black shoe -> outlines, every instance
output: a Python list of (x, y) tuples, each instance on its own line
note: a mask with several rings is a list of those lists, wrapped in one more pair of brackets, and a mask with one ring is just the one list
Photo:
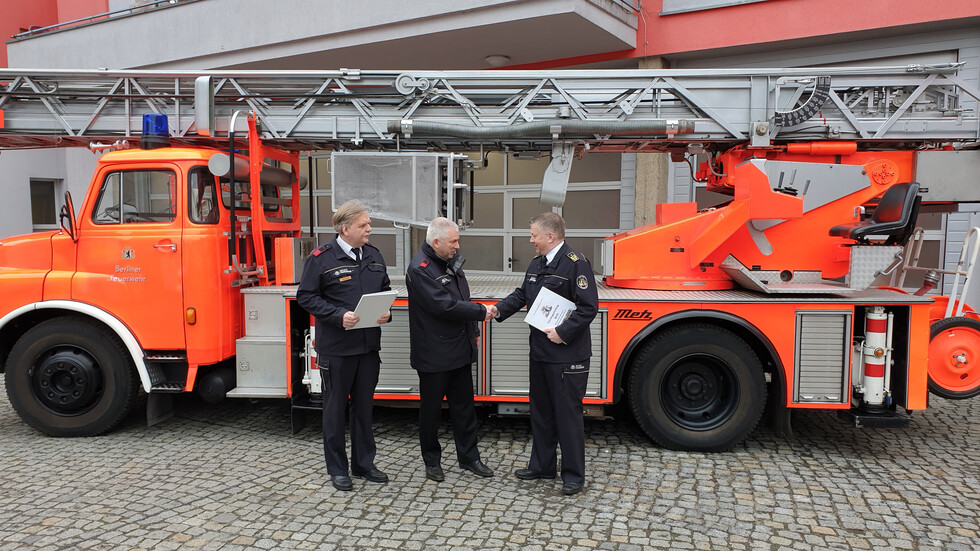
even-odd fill
[(353, 476), (356, 477), (365, 479), (371, 482), (380, 483), (386, 483), (389, 479), (385, 473), (375, 468), (373, 468), (365, 472), (352, 472)]
[(564, 483), (562, 487), (562, 493), (569, 496), (576, 494), (582, 491), (583, 487), (583, 483)]
[(349, 476), (345, 475), (332, 475), (331, 478), (332, 484), (337, 490), (344, 491), (349, 491), (353, 490), (353, 485), (351, 480)]
[(479, 459), (471, 463), (466, 464), (460, 463), (461, 468), (472, 472), (482, 477), (491, 477), (494, 475), (493, 471), (480, 460)]
[(522, 480), (547, 479), (554, 479), (556, 474), (552, 473), (550, 474), (537, 472), (530, 469), (519, 469), (514, 472), (516, 477)]
[(437, 482), (441, 482), (445, 479), (443, 470), (440, 465), (434, 465), (436, 466), (426, 467), (426, 478)]

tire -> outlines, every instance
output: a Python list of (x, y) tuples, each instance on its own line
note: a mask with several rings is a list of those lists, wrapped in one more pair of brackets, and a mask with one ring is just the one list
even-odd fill
[(36, 430), (51, 436), (94, 436), (110, 430), (119, 424), (131, 410), (137, 391), (134, 368), (120, 340), (114, 335), (83, 318), (69, 317), (46, 321), (27, 331), (12, 348), (7, 362), (5, 376), (6, 390), (11, 404), (23, 420)]
[(952, 317), (938, 320), (930, 327), (930, 340), (928, 356), (928, 389), (935, 395), (949, 399), (965, 399), (980, 395), (980, 321), (964, 317)]
[(628, 393), (634, 416), (641, 427), (655, 442), (668, 449), (704, 452), (729, 451), (754, 430), (762, 416), (766, 400), (766, 382), (761, 363), (752, 349), (740, 338), (726, 329), (706, 324), (691, 324), (668, 329), (643, 346), (632, 364)]

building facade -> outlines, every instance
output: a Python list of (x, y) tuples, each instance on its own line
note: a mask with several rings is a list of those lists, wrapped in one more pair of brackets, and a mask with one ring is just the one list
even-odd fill
[[(866, 0), (858, 3), (839, 0), (477, 0), (350, 3), (342, 0), (172, 0), (37, 0), (18, 2), (0, 28), (13, 37), (6, 45), (7, 66), (33, 68), (202, 70), (223, 69), (416, 69), (705, 68), (964, 63), (959, 76), (975, 87), (980, 83), (980, 3), (954, 0)], [(656, 153), (604, 153), (587, 155), (573, 164), (566, 204), (560, 210), (569, 224), (568, 239), (577, 250), (591, 251), (593, 240), (652, 221), (655, 203), (694, 201), (705, 207), (718, 199), (691, 181), (688, 166)], [(493, 152), (487, 169), (477, 176), (477, 207), (473, 226), (464, 232), (463, 249), (470, 272), (522, 272), (532, 252), (527, 242), (527, 217), (548, 208), (537, 201), (547, 157), (532, 160)], [(1, 206), (0, 237), (51, 227), (64, 190), (82, 196), (97, 157), (85, 150), (3, 151), (0, 166), (9, 200)], [(925, 213), (919, 217), (928, 234), (923, 263), (955, 264), (966, 230), (980, 221), (969, 205), (954, 213)], [(314, 153), (315, 209), (303, 213), (321, 241), (330, 236), (329, 152)], [(401, 273), (417, 245), (418, 235), (379, 220), (373, 241), (382, 249), (394, 272)]]

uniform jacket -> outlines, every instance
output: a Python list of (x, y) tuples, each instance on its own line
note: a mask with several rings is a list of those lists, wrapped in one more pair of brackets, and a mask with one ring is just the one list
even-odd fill
[(572, 251), (565, 242), (561, 247), (551, 263), (546, 265), (546, 257), (540, 255), (531, 260), (521, 286), (496, 305), (499, 311), (498, 319), (504, 320), (525, 306), (532, 305), (542, 287), (546, 287), (557, 294), (574, 302), (577, 308), (568, 319), (556, 328), (564, 344), (553, 344), (544, 332), (529, 326), (530, 359), (537, 361), (556, 363), (567, 363), (583, 361), (592, 356), (590, 325), (598, 310), (597, 289), (591, 266), (584, 256)]
[(349, 356), (380, 350), (381, 329), (377, 327), (347, 330), (343, 328), (343, 317), (346, 312), (354, 310), (363, 294), (390, 290), (390, 283), (383, 257), (378, 249), (369, 244), (361, 247), (361, 260), (360, 265), (345, 253), (335, 239), (314, 250), (306, 259), (300, 284), (297, 290), (297, 301), (304, 309), (315, 317), (315, 347), (318, 355)]
[(423, 373), (431, 373), (453, 370), (477, 361), (477, 349), (476, 340), (479, 335), (479, 322), (485, 318), (487, 307), (470, 301), (470, 292), (465, 275), (460, 267), (462, 263), (461, 258), (457, 255), (447, 261), (438, 256), (428, 243), (424, 243), (421, 250), (412, 260), (406, 272), (406, 282), (409, 298), (409, 318), (412, 367)]

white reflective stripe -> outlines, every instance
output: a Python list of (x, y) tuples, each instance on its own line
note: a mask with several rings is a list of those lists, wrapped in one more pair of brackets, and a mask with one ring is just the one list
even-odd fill
[(130, 354), (138, 372), (142, 384), (146, 392), (150, 392), (150, 381), (146, 366), (143, 360), (143, 351), (135, 337), (125, 325), (115, 317), (101, 309), (86, 303), (64, 300), (52, 300), (28, 304), (14, 310), (0, 318), (0, 331), (9, 322), (32, 310), (53, 309), (62, 309), (85, 314), (104, 323), (119, 337)]

